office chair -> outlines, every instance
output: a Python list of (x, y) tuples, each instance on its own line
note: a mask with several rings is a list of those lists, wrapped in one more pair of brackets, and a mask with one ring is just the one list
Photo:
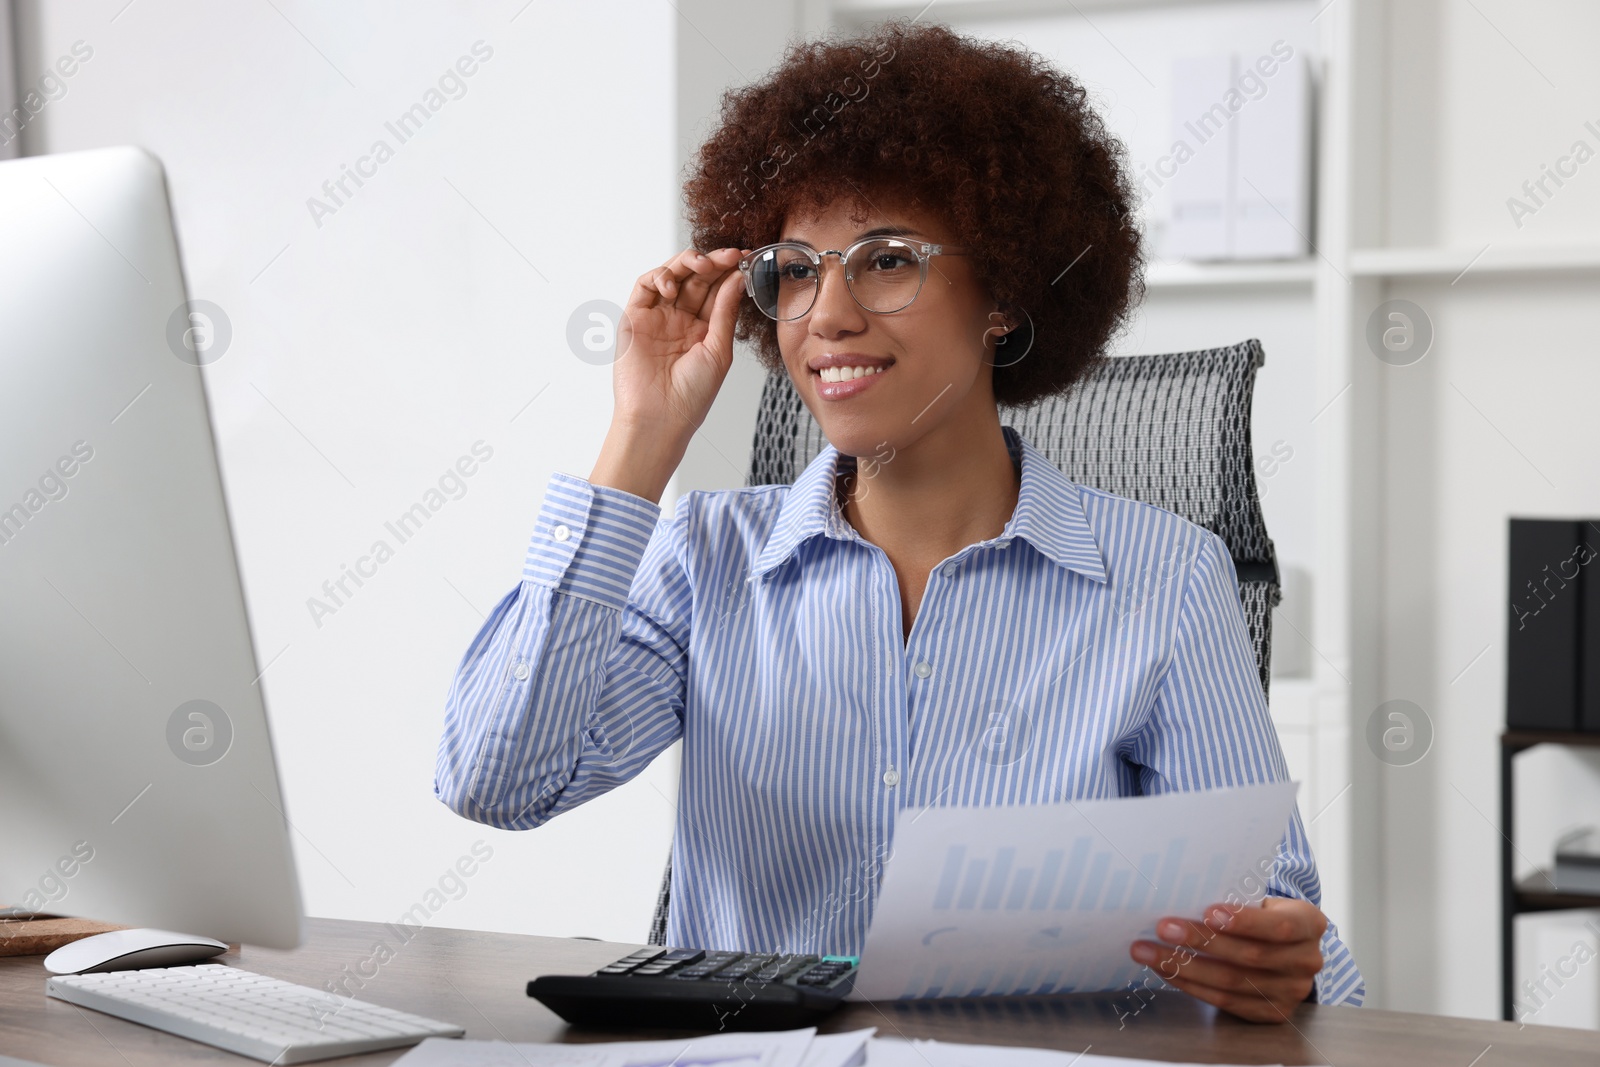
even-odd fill
[[(1254, 381), (1265, 355), (1258, 340), (1252, 339), (1228, 347), (1189, 352), (1103, 359), (1065, 395), (1048, 398), (1028, 408), (1000, 407), (1000, 417), (1074, 481), (1170, 510), (1217, 534), (1230, 550), (1239, 581), (1240, 598), (1265, 694), (1270, 682), (1271, 609), (1282, 601), (1274, 545), (1267, 534), (1257, 492), (1250, 426)], [(770, 374), (762, 394), (747, 485), (790, 484), (828, 443), (785, 372)], [(670, 857), (650, 925), (649, 944), (664, 946), (671, 882)]]

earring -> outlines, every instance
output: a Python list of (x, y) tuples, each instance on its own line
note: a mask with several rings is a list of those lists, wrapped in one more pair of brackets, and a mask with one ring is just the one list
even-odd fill
[[(995, 339), (995, 359), (990, 365), (997, 367), (1014, 366), (1030, 352), (1035, 338), (1032, 321), (1026, 310), (1019, 306), (1014, 308), (1013, 315), (1021, 321), (1006, 328), (1005, 332)], [(1021, 330), (1022, 325), (1027, 327), (1026, 331)], [(1003, 347), (1005, 356), (1000, 355)]]

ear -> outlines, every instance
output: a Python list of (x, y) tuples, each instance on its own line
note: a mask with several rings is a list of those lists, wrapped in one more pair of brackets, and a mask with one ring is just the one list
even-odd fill
[(1001, 336), (1015, 330), (1020, 323), (1019, 317), (1011, 304), (997, 302), (994, 314), (1000, 315), (1001, 319), (995, 328)]
[(998, 304), (987, 316), (988, 324), (984, 331), (984, 338), (992, 339), (997, 343), (1003, 343), (1006, 336), (1015, 327), (1011, 316)]

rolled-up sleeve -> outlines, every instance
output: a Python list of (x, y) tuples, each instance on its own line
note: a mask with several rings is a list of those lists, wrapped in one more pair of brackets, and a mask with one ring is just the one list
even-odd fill
[[(1140, 787), (1145, 794), (1227, 787), (1288, 779), (1287, 765), (1269, 712), (1240, 603), (1236, 572), (1226, 546), (1216, 535), (1205, 531), (1193, 549), (1175, 624), (1171, 656), (1149, 718), (1125, 750), (1125, 757), (1138, 767)], [(1320, 907), (1320, 881), (1297, 806), (1280, 845), (1266, 892), (1276, 896), (1301, 899)], [(1321, 939), (1324, 964), (1314, 981), (1314, 1000), (1321, 1004), (1359, 1005), (1364, 1001), (1365, 983), (1350, 951), (1331, 920)]]
[(495, 607), (465, 653), (448, 693), (435, 777), (435, 796), (463, 817), (503, 828), (527, 830), (632, 778), (681, 734), (687, 682), (691, 592), (682, 561), (684, 506), (671, 520), (662, 518), (659, 504), (560, 472), (551, 476), (525, 558), (522, 580)]

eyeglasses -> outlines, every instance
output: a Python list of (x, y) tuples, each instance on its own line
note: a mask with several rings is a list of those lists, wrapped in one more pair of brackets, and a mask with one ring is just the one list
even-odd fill
[(929, 243), (911, 243), (892, 238), (868, 238), (852, 244), (848, 249), (818, 251), (800, 243), (780, 242), (756, 249), (741, 259), (739, 265), (747, 292), (765, 314), (778, 321), (793, 321), (810, 312), (820, 287), (822, 257), (836, 255), (844, 268), (847, 289), (859, 305), (870, 312), (885, 314), (902, 310), (914, 301), (927, 277), (929, 258), (938, 255), (964, 255), (968, 252)]

